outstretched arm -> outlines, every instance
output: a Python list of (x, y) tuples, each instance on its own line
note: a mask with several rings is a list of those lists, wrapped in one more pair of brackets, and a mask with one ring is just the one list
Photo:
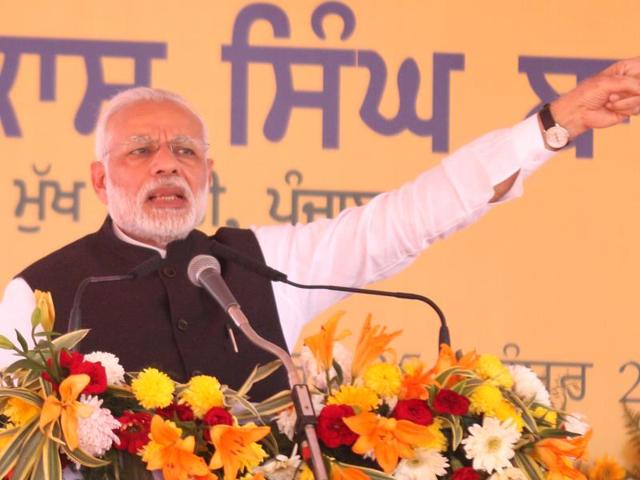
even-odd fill
[[(550, 106), (551, 112), (557, 123), (568, 130), (570, 141), (590, 129), (610, 127), (626, 120), (632, 115), (640, 114), (640, 57), (619, 61), (596, 75), (582, 82), (569, 92), (556, 99)], [(490, 202), (495, 202), (501, 199), (512, 187), (519, 173), (515, 173), (507, 179), (494, 186), (495, 195), (491, 198)], [(542, 125), (540, 125), (542, 135)]]

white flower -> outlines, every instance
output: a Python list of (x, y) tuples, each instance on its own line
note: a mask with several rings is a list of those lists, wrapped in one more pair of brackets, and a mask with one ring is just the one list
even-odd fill
[(563, 423), (564, 430), (579, 435), (583, 435), (587, 433), (590, 429), (590, 425), (585, 422), (586, 416), (580, 413), (575, 413), (568, 415)]
[(547, 407), (551, 407), (550, 397), (549, 393), (540, 379), (531, 369), (523, 365), (509, 365), (508, 369), (514, 381), (514, 385), (513, 389), (520, 398), (526, 401), (533, 401)]
[(275, 418), (277, 426), (280, 432), (287, 436), (289, 440), (293, 440), (294, 432), (295, 425), (297, 417), (295, 410), (296, 409), (292, 406), (277, 414)]
[(289, 480), (293, 478), (300, 464), (301, 460), (299, 455), (297, 455), (297, 444), (295, 444), (290, 457), (280, 454), (273, 459), (267, 462), (261, 466), (254, 469), (253, 473), (262, 473), (270, 480)]
[(498, 418), (489, 417), (485, 417), (482, 426), (476, 423), (469, 428), (470, 436), (462, 440), (467, 459), (473, 459), (473, 468), (476, 470), (484, 470), (490, 473), (512, 466), (509, 460), (515, 455), (513, 448), (514, 444), (519, 440), (520, 436), (516, 426), (510, 418), (501, 423)]
[(107, 380), (107, 384), (112, 385), (119, 385), (124, 384), (124, 376), (125, 372), (122, 366), (120, 365), (118, 357), (111, 353), (107, 352), (95, 351), (84, 356), (84, 360), (91, 362), (100, 362), (105, 369)]
[(517, 468), (505, 468), (497, 471), (490, 476), (488, 480), (528, 480), (527, 475), (521, 469)]
[(80, 399), (80, 403), (94, 407), (91, 415), (87, 417), (78, 416), (78, 427), (77, 431), (78, 435), (79, 447), (91, 455), (96, 456), (101, 456), (111, 448), (113, 442), (119, 443), (119, 440), (113, 430), (120, 427), (120, 422), (114, 418), (109, 410), (105, 408), (101, 408), (103, 401), (95, 396), (89, 396), (81, 395)]
[(437, 480), (437, 476), (442, 476), (446, 475), (449, 465), (448, 460), (435, 449), (416, 449), (414, 458), (401, 460), (392, 475), (396, 480)]
[[(309, 347), (303, 346), (300, 352), (300, 360), (303, 371), (308, 383), (322, 390), (327, 388), (325, 372), (321, 369)], [(334, 342), (333, 355), (334, 360), (341, 367), (344, 379), (343, 383), (347, 384), (351, 382), (351, 373), (352, 355), (349, 349), (339, 342)], [(337, 374), (336, 370), (332, 367), (329, 373), (331, 379), (335, 378)]]
[[(275, 416), (277, 426), (280, 432), (287, 436), (289, 440), (293, 440), (295, 425), (297, 420), (297, 416), (294, 407), (289, 407)], [(312, 402), (316, 417), (324, 407), (324, 399), (323, 395), (319, 395), (311, 395)]]

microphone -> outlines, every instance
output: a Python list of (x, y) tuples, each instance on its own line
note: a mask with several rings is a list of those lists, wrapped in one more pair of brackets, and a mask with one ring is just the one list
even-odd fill
[(289, 383), (292, 390), (292, 397), (298, 416), (300, 429), (304, 432), (307, 441), (303, 443), (302, 451), (309, 451), (315, 480), (328, 480), (328, 475), (324, 463), (315, 427), (316, 417), (308, 388), (301, 380), (290, 355), (283, 349), (277, 345), (261, 337), (252, 327), (241, 309), (239, 304), (229, 289), (221, 275), (220, 263), (217, 259), (209, 255), (196, 255), (190, 262), (187, 269), (188, 277), (193, 284), (206, 290), (226, 312), (236, 325), (254, 345), (275, 356), (281, 361), (287, 372)]
[(83, 294), (87, 287), (92, 284), (118, 281), (125, 280), (133, 280), (144, 277), (152, 273), (158, 269), (165, 260), (158, 255), (153, 255), (126, 274), (102, 276), (93, 276), (85, 278), (79, 285), (74, 296), (68, 322), (67, 332), (78, 330), (81, 326), (81, 309), (80, 305)]
[(222, 278), (221, 273), (221, 267), (219, 262), (215, 257), (208, 255), (196, 255), (190, 262), (187, 269), (188, 278), (194, 285), (205, 289), (226, 312), (233, 306), (240, 306)]
[(440, 325), (438, 343), (438, 350), (441, 344), (451, 345), (450, 333), (444, 313), (434, 301), (427, 297), (417, 294), (405, 292), (393, 292), (375, 289), (369, 289), (332, 285), (314, 285), (302, 284), (289, 280), (286, 274), (272, 268), (264, 263), (249, 257), (214, 240), (210, 242), (210, 249), (214, 255), (237, 264), (250, 271), (266, 278), (272, 281), (282, 282), (298, 288), (307, 289), (319, 289), (390, 297), (420, 301), (430, 306), (436, 313), (440, 321)]

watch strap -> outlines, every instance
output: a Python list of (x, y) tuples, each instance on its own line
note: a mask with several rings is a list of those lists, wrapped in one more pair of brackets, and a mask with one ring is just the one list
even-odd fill
[(544, 130), (548, 130), (553, 127), (557, 124), (551, 112), (549, 102), (543, 106), (543, 107), (539, 112), (539, 116)]

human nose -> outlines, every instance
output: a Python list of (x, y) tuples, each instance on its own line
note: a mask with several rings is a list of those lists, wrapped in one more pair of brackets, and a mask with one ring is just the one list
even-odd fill
[(152, 173), (155, 175), (174, 175), (179, 173), (179, 163), (168, 143), (162, 143), (158, 145), (153, 158), (152, 166)]

